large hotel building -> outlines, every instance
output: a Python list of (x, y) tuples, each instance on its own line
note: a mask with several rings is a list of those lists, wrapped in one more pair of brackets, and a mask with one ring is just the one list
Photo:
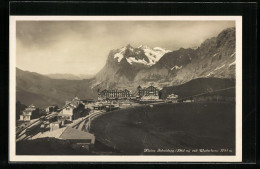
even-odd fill
[(121, 99), (128, 98), (132, 95), (130, 95), (130, 91), (126, 89), (122, 90), (108, 90), (106, 89), (102, 91), (98, 94), (98, 98), (101, 99)]

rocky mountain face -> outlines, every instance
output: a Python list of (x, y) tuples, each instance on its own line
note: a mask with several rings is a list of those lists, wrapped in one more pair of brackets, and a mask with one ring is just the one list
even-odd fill
[(150, 48), (146, 46), (142, 46), (135, 48), (129, 45), (120, 49), (110, 51), (105, 67), (96, 75), (95, 80), (91, 87), (97, 86), (100, 88), (126, 88), (135, 89), (139, 84), (144, 85), (153, 84), (159, 87), (162, 87), (182, 84), (193, 79), (198, 78), (207, 77), (228, 78), (235, 79), (235, 28), (228, 28), (219, 33), (218, 37), (213, 37), (204, 41), (197, 49), (187, 48), (189, 49), (180, 48), (179, 50), (173, 51), (166, 50), (158, 47)]
[(130, 82), (134, 81), (137, 75), (141, 70), (148, 69), (157, 63), (164, 54), (170, 51), (157, 47), (153, 48), (153, 49), (146, 46), (140, 46), (137, 48), (132, 47), (131, 45), (127, 45), (127, 46), (120, 49), (112, 50), (109, 54), (107, 59), (106, 64), (102, 70), (95, 75), (95, 82), (93, 86), (97, 85), (101, 88), (106, 88), (123, 87)]

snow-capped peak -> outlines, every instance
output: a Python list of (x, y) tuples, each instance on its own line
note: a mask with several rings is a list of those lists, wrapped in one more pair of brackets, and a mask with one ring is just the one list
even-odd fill
[(170, 52), (170, 51), (162, 49), (163, 48), (157, 47), (156, 47), (152, 49), (148, 47), (144, 48), (143, 49), (145, 53), (145, 54), (149, 60), (149, 61), (148, 65), (151, 66), (157, 63), (161, 58), (164, 54)]
[[(114, 57), (119, 63), (125, 57), (128, 63), (132, 65), (134, 63), (142, 64), (144, 65), (151, 66), (157, 63), (161, 58), (164, 54), (170, 52), (170, 50), (166, 50), (162, 48), (158, 47), (151, 48), (145, 45), (141, 45), (137, 48), (133, 48), (132, 46), (128, 45), (127, 46), (120, 49), (119, 48), (119, 52), (114, 55)], [(128, 49), (131, 53), (131, 55), (127, 56), (125, 56), (126, 50)], [(129, 55), (129, 52), (128, 53)]]
[(124, 47), (120, 49), (119, 52), (114, 55), (114, 59), (116, 59), (117, 57), (118, 62), (121, 62), (122, 58), (123, 60), (124, 55), (123, 55), (126, 49), (126, 47)]

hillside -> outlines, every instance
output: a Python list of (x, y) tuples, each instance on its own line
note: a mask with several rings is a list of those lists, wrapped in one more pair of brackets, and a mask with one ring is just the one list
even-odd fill
[(44, 107), (53, 104), (63, 105), (66, 100), (71, 100), (75, 95), (82, 99), (95, 97), (97, 94), (95, 90), (90, 88), (90, 80), (75, 80), (53, 79), (49, 78), (40, 74), (21, 70), (22, 69), (16, 68), (16, 89), (17, 91), (16, 96), (16, 100), (19, 100), (22, 104), (28, 105), (33, 104), (37, 106)]
[[(230, 79), (210, 78), (197, 78), (199, 79), (194, 79), (188, 82), (181, 85), (165, 87), (161, 90), (162, 95), (160, 96), (164, 99), (167, 98), (168, 95), (173, 93), (178, 95), (181, 97), (186, 97), (203, 93), (208, 92), (210, 92), (235, 86), (235, 81), (234, 79)], [(235, 88), (229, 90), (218, 93), (223, 96), (235, 96)]]
[[(221, 149), (224, 147), (233, 151), (230, 153), (215, 153), (216, 155), (231, 155), (235, 154), (235, 104), (231, 103), (180, 103), (178, 104), (164, 104), (154, 105), (153, 107), (147, 106), (143, 106), (115, 111), (98, 117), (92, 121), (91, 131), (95, 134), (97, 140), (100, 140), (112, 147), (116, 147), (121, 153), (121, 155), (182, 155), (186, 153), (157, 153), (159, 152), (150, 153), (144, 152), (144, 149), (181, 149)], [(209, 154), (213, 155), (213, 153), (187, 153), (190, 155), (204, 155)]]
[(67, 74), (56, 73), (54, 74), (48, 74), (44, 75), (52, 79), (61, 79), (74, 80), (78, 80), (89, 79), (93, 78), (93, 75), (89, 75), (79, 74), (81, 75)]

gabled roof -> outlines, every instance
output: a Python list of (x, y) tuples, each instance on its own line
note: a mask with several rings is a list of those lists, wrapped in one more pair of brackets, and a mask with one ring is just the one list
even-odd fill
[(63, 139), (74, 140), (90, 140), (95, 138), (94, 134), (89, 133), (75, 129), (71, 127), (67, 127), (64, 131), (60, 136), (59, 138)]
[(76, 108), (77, 106), (71, 103), (64, 105), (65, 106), (61, 109), (69, 108), (67, 107), (72, 108)]
[(32, 104), (28, 107), (30, 108), (34, 108), (36, 107)]
[(30, 112), (34, 111), (30, 109), (27, 109), (23, 110), (23, 112)]

